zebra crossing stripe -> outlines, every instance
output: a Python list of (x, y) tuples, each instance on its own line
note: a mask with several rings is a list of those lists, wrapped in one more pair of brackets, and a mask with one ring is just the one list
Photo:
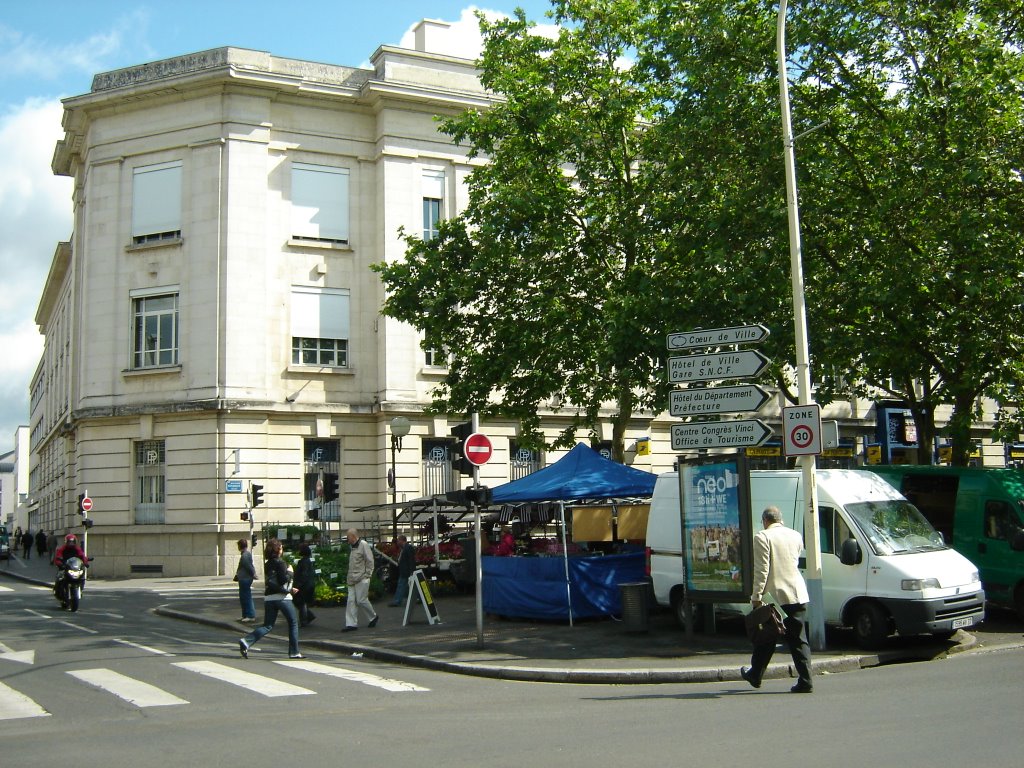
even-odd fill
[(39, 717), (47, 717), (51, 715), (29, 698), (0, 682), (0, 721), (5, 720)]
[(189, 702), (152, 685), (126, 676), (110, 669), (99, 668), (69, 671), (67, 674), (112, 694), (140, 708), (160, 706), (170, 706), (190, 703)]
[(399, 680), (384, 678), (374, 675), (309, 661), (297, 660), (278, 660), (274, 663), (287, 667), (347, 680), (381, 688), (385, 690), (396, 692), (429, 691), (429, 689)]
[(232, 667), (214, 662), (205, 661), (195, 662), (176, 662), (171, 665), (202, 675), (238, 686), (267, 697), (277, 697), (303, 695), (316, 695), (314, 691), (268, 677), (236, 669)]
[(0, 586), (0, 592), (10, 592), (14, 591), (13, 588), (8, 587), (1, 585)]

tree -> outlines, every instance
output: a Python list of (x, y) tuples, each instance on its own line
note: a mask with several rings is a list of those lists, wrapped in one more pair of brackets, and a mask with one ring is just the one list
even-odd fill
[(405, 261), (375, 265), (388, 292), (382, 312), (421, 329), (429, 345), (450, 351), (449, 373), (435, 392), (434, 407), (444, 412), (477, 411), (482, 415), (512, 417), (521, 421), (525, 442), (541, 443), (539, 409), (553, 399), (570, 418), (555, 445), (571, 445), (578, 429), (594, 430), (610, 403), (615, 459), (623, 460), (625, 430), (637, 411), (660, 412), (666, 407), (668, 386), (664, 367), (666, 323), (686, 315), (684, 270), (668, 259), (661, 198), (670, 183), (657, 143), (662, 137), (649, 128), (662, 94), (644, 70), (629, 66), (626, 56), (643, 42), (637, 36), (646, 3), (629, 0), (590, 0), (586, 2), (554, 2), (552, 13), (561, 30), (555, 39), (536, 35), (520, 10), (514, 18), (491, 23), (481, 20), (485, 43), (480, 65), (482, 83), (499, 97), (487, 111), (470, 111), (442, 122), (442, 131), (486, 161), (468, 178), (469, 204), (460, 215), (442, 222), (437, 237), (427, 241), (407, 234)]
[[(1019, 315), (1024, 246), (1022, 227), (1022, 15), (1009, 2), (974, 0), (892, 2), (888, 0), (806, 0), (791, 6), (789, 62), (797, 154), (811, 344), (819, 402), (850, 392), (908, 402), (914, 413), (928, 461), (936, 406), (950, 403), (955, 462), (965, 462), (978, 398), (1018, 387), (1024, 373)], [(685, 138), (682, 146), (692, 149), (702, 120), (708, 139), (701, 161), (710, 165), (715, 178), (688, 163), (674, 180), (680, 199), (698, 200), (705, 218), (728, 233), (728, 251), (714, 231), (705, 232), (712, 266), (729, 258), (743, 268), (722, 270), (698, 289), (701, 303), (734, 313), (738, 307), (778, 328), (782, 307), (767, 291), (779, 292), (778, 265), (784, 258), (784, 214), (778, 206), (782, 149), (778, 128), (768, 129), (765, 114), (778, 124), (777, 79), (773, 74), (775, 9), (750, 0), (694, 0), (682, 7), (665, 2), (658, 25), (663, 43), (645, 62), (672, 88), (665, 100), (666, 124)], [(723, 174), (740, 180), (731, 186), (720, 181)]]

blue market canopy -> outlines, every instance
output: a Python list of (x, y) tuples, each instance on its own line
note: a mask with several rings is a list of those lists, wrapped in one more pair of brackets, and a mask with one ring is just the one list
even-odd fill
[(493, 488), (493, 501), (497, 504), (524, 502), (647, 497), (652, 495), (657, 475), (624, 465), (605, 458), (587, 445), (580, 443), (557, 462), (517, 480)]

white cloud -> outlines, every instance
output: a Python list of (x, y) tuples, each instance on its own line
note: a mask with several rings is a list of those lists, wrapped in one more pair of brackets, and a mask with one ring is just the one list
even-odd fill
[[(435, 41), (433, 45), (434, 52), (469, 59), (478, 59), (482, 52), (482, 40), (476, 13), (480, 12), (490, 21), (508, 17), (508, 13), (482, 8), (472, 5), (461, 11), (460, 18), (456, 21), (448, 22), (450, 26), (443, 36), (443, 42)], [(549, 24), (537, 24), (533, 33), (549, 37), (557, 36), (557, 26)], [(414, 23), (404, 34), (398, 46), (403, 48), (414, 49)]]
[(62, 44), (55, 44), (0, 24), (0, 78), (27, 78), (55, 81), (71, 73), (85, 73), (89, 75), (108, 69), (115, 56), (123, 56), (134, 48), (142, 54), (147, 51), (137, 42), (143, 39), (141, 32), (147, 26), (148, 16), (145, 11), (138, 10), (119, 18), (111, 29), (93, 35), (81, 41)]
[(34, 315), (57, 242), (69, 239), (72, 227), (71, 179), (53, 176), (50, 165), (55, 143), (62, 135), (61, 123), (62, 107), (59, 101), (32, 99), (0, 115), (0, 145), (10, 150), (0, 153), (0, 315), (0, 358), (5, 366), (0, 381), (0, 448), (10, 439), (16, 426), (28, 422), (28, 387), (42, 349), (42, 340), (34, 323)]

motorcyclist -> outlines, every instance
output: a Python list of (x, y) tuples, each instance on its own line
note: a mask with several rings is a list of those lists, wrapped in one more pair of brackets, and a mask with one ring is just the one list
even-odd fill
[(57, 577), (54, 587), (55, 594), (61, 595), (61, 583), (64, 572), (63, 567), (65, 560), (69, 559), (73, 557), (78, 557), (82, 562), (84, 567), (88, 567), (88, 562), (83, 549), (78, 545), (77, 537), (73, 534), (69, 534), (65, 536), (64, 544), (57, 548), (54, 557), (54, 563), (57, 568)]

